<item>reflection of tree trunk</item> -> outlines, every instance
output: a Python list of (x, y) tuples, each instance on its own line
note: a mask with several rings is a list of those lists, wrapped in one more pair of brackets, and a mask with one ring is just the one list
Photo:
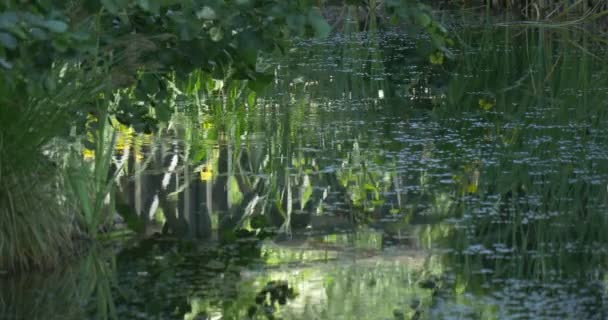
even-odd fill
[(182, 235), (187, 234), (188, 230), (188, 225), (182, 222), (178, 217), (177, 203), (169, 200), (168, 194), (168, 190), (161, 190), (159, 194), (159, 204), (163, 211), (165, 216), (166, 220), (165, 230), (169, 229), (173, 233), (178, 236)]
[(281, 196), (281, 201), (285, 201), (285, 221), (281, 229), (288, 234), (291, 232), (291, 225), (292, 201), (290, 171), (290, 167), (292, 163), (291, 146), (291, 141), (290, 136), (291, 130), (290, 113), (286, 111), (283, 116), (282, 123), (282, 148), (281, 161), (284, 168), (284, 176), (278, 181), (285, 180), (286, 195), (285, 193), (286, 199)]
[(231, 231), (232, 227), (231, 226), (232, 222), (229, 216), (229, 202), (227, 184), (228, 186), (228, 174), (229, 160), (228, 162), (229, 153), (226, 140), (221, 140), (218, 145), (219, 150), (218, 163), (218, 169), (213, 189), (213, 201), (216, 207), (219, 222), (218, 231), (218, 236), (220, 239), (224, 238), (227, 232)]
[(183, 192), (180, 193), (179, 208), (185, 218), (185, 224), (188, 228), (188, 237), (206, 238), (211, 236), (211, 221), (205, 198), (207, 191), (207, 184), (195, 178), (190, 174), (186, 175), (186, 169), (185, 172), (185, 183), (187, 184)]
[[(158, 194), (159, 204), (163, 211), (166, 220), (165, 231), (167, 229), (177, 236), (182, 236), (188, 234), (188, 226), (186, 221), (180, 213), (179, 202), (179, 196), (176, 201), (169, 198), (169, 194), (178, 191), (180, 187), (179, 183), (180, 181), (177, 168), (179, 164), (180, 151), (176, 141), (172, 141), (168, 151), (162, 150), (160, 166), (158, 175), (162, 176), (160, 187)], [(161, 141), (162, 148), (164, 146)]]

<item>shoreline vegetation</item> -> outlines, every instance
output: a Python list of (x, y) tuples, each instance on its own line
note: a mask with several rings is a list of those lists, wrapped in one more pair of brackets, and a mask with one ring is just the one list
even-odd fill
[[(122, 126), (139, 134), (148, 134), (162, 129), (171, 130), (171, 120), (178, 112), (179, 101), (187, 99), (210, 106), (217, 95), (237, 105), (255, 107), (255, 91), (260, 91), (273, 80), (273, 70), (260, 69), (259, 58), (264, 54), (287, 52), (292, 37), (326, 37), (332, 32), (349, 28), (347, 21), (353, 21), (356, 30), (366, 30), (377, 24), (408, 23), (429, 35), (430, 48), (422, 53), (438, 63), (452, 57), (452, 36), (433, 15), (433, 8), (475, 9), (479, 14), (516, 12), (518, 18), (550, 24), (566, 21), (580, 23), (599, 21), (608, 17), (608, 5), (605, 1), (495, 0), (482, 2), (454, 1), (369, 0), (365, 1), (266, 1), (263, 7), (253, 0), (233, 1), (210, 1), (214, 5), (183, 4), (178, 1), (142, 1), (132, 5), (130, 1), (44, 1), (26, 2), (9, 0), (0, 3), (0, 178), (0, 274), (52, 269), (63, 265), (84, 248), (82, 244), (97, 241), (105, 229), (111, 229), (116, 210), (131, 229), (142, 230), (133, 217), (142, 214), (130, 212), (115, 196), (120, 190), (116, 183), (123, 171), (134, 172), (128, 165), (116, 168), (115, 149), (118, 140), (117, 129)], [(166, 210), (167, 225), (174, 233), (185, 228)], [(129, 149), (134, 152), (143, 152), (139, 146)], [(160, 201), (172, 201), (168, 195)]]

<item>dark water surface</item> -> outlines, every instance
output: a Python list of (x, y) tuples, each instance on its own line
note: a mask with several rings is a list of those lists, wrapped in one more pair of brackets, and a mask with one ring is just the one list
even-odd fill
[[(276, 68), (276, 61), (269, 58), (268, 67), (276, 69), (277, 78), (253, 107), (207, 104), (192, 121), (188, 110), (173, 119), (178, 133), (159, 143), (188, 160), (179, 178), (191, 183), (176, 196), (190, 236), (206, 238), (189, 242), (157, 236), (100, 257), (90, 257), (60, 274), (1, 280), (3, 319), (76, 319), (100, 317), (111, 299), (119, 319), (604, 319), (608, 319), (606, 267), (608, 255), (607, 185), (608, 181), (608, 54), (590, 35), (568, 30), (495, 28), (459, 32), (463, 44), (452, 59), (434, 65), (417, 48), (418, 36), (395, 32), (356, 34), (299, 43)], [(147, 207), (154, 197), (145, 196), (160, 185), (168, 164), (158, 173), (142, 164), (145, 173), (132, 188), (139, 194), (135, 206)], [(114, 278), (105, 290), (98, 283)], [(116, 263), (113, 272), (105, 261)], [(240, 226), (250, 231), (231, 231)]]

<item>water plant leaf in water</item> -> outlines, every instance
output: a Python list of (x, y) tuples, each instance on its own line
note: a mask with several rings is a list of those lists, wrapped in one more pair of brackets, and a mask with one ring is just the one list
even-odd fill
[(478, 104), (480, 108), (486, 111), (488, 111), (492, 109), (496, 103), (495, 100), (483, 98), (481, 98), (478, 100)]
[(434, 53), (433, 53), (429, 56), (429, 60), (431, 64), (436, 65), (442, 65), (444, 62), (444, 56), (443, 52), (439, 51), (438, 51)]

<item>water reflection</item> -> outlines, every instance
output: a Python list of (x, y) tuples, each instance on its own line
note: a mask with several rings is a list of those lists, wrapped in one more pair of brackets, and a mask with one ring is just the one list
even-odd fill
[(30, 274), (14, 275), (10, 278), (0, 277), (0, 319), (86, 319), (92, 315), (104, 319), (116, 316), (113, 299), (112, 287), (116, 286), (114, 279), (115, 270), (114, 258), (110, 253), (95, 246), (90, 249), (88, 254), (76, 263), (61, 270), (49, 271), (43, 274)]
[[(120, 181), (122, 209), (134, 212), (124, 223), (141, 223), (152, 237), (121, 252), (117, 257), (116, 311), (119, 318), (204, 319), (603, 319), (607, 317), (605, 280), (608, 166), (606, 112), (608, 68), (589, 37), (577, 33), (537, 29), (463, 30), (464, 45), (458, 59), (438, 66), (414, 54), (417, 38), (401, 33), (364, 34), (352, 33), (326, 40), (302, 42), (277, 68), (275, 84), (258, 98), (230, 89), (231, 95), (180, 109), (169, 126), (151, 136), (124, 135), (114, 162), (126, 169)], [(185, 242), (176, 239), (186, 237), (197, 241)], [(595, 55), (586, 54), (575, 41)]]

